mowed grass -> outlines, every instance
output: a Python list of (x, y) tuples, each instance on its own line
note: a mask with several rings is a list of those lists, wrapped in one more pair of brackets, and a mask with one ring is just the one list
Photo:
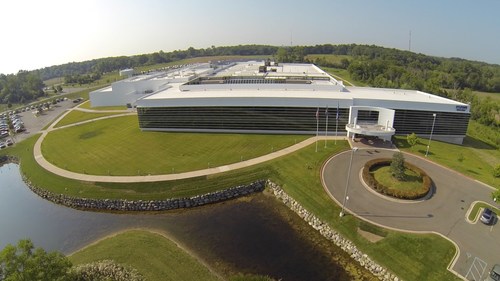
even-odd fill
[(346, 59), (351, 60), (352, 58), (352, 56), (348, 55), (344, 55), (326, 54), (310, 54), (308, 55), (304, 58), (314, 63), (318, 59), (324, 60), (329, 63), (336, 64), (340, 64), (342, 60), (342, 59)]
[(140, 230), (131, 230), (105, 239), (87, 247), (69, 256), (69, 258), (73, 264), (84, 264), (107, 259), (137, 269), (148, 281), (207, 280), (221, 280), (214, 274), (208, 268), (169, 239), (159, 234)]
[(422, 178), (415, 172), (408, 169), (405, 170), (405, 180), (401, 181), (393, 177), (390, 170), (390, 166), (385, 166), (377, 168), (373, 172), (374, 178), (380, 183), (387, 187), (398, 190), (410, 191), (420, 189), (422, 185)]
[[(446, 240), (434, 234), (423, 235), (411, 234), (379, 229), (380, 232), (387, 232), (387, 237), (376, 243), (372, 243), (359, 235), (357, 230), (363, 222), (349, 215), (339, 220), (340, 207), (335, 204), (323, 189), (320, 178), (322, 164), (331, 156), (348, 149), (348, 142), (338, 141), (336, 146), (330, 141), (326, 149), (321, 145), (316, 153), (314, 144), (294, 153), (253, 166), (237, 170), (201, 177), (169, 182), (120, 184), (81, 182), (60, 177), (41, 169), (34, 160), (32, 149), (37, 135), (11, 148), (2, 150), (0, 154), (10, 154), (21, 158), (21, 170), (28, 180), (53, 192), (88, 198), (121, 198), (131, 200), (145, 200), (192, 196), (251, 182), (260, 179), (270, 179), (280, 185), (303, 206), (356, 244), (359, 249), (368, 254), (380, 264), (390, 269), (405, 280), (458, 280), (446, 268), (455, 252), (454, 246)], [(372, 226), (376, 230), (378, 226)]]
[(474, 91), (472, 92), (480, 98), (484, 98), (489, 97), (496, 101), (500, 101), (500, 93), (484, 92), (478, 91)]
[(123, 112), (112, 113), (108, 112), (104, 113), (95, 112), (97, 113), (89, 112), (85, 112), (77, 110), (73, 110), (69, 113), (53, 127), (57, 128), (60, 127), (67, 125), (74, 124), (80, 122), (94, 119), (102, 117), (111, 116), (119, 114), (123, 114)]
[(95, 110), (127, 110), (127, 107), (125, 106), (103, 106), (91, 107), (91, 105), (90, 101), (86, 101), (79, 106), (79, 108)]
[[(124, 116), (62, 129), (49, 133), (42, 145), (43, 154), (48, 161), (62, 168), (75, 172), (99, 175), (152, 175), (184, 172), (221, 166), (254, 158), (288, 147), (307, 138), (307, 136), (287, 135), (220, 134), (148, 132), (139, 131), (137, 116)], [(82, 118), (82, 113), (74, 112), (75, 117)], [(73, 116), (69, 116), (69, 120), (76, 120)], [(96, 113), (90, 115), (102, 115)]]
[[(467, 136), (464, 141), (464, 145), (458, 145), (432, 140), (430, 146), (428, 159), (450, 168), (463, 174), (487, 184), (493, 187), (500, 188), (500, 178), (493, 177), (493, 170), (495, 166), (500, 163), (500, 150), (494, 147), (488, 145), (471, 137)], [(428, 142), (428, 139), (419, 138), (417, 145), (410, 147), (404, 136), (395, 136), (395, 142), (396, 146), (403, 151), (415, 154), (420, 156), (424, 156)]]

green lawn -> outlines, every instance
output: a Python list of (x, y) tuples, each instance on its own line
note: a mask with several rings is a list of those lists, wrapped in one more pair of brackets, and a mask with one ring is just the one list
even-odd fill
[[(490, 146), (471, 137), (467, 136), (464, 141), (464, 145), (456, 145), (433, 140), (431, 142), (428, 158), (433, 161), (494, 187), (500, 188), (500, 178), (493, 177), (493, 170), (500, 160), (500, 150)], [(410, 147), (407, 142), (405, 136), (395, 136), (395, 143), (401, 150), (421, 156), (425, 156), (426, 147), (429, 140), (420, 138), (415, 147)]]
[(473, 91), (473, 93), (477, 95), (480, 99), (481, 98), (491, 97), (493, 100), (500, 101), (500, 93), (483, 92), (477, 91)]
[[(307, 138), (306, 136), (288, 135), (220, 134), (148, 132), (139, 131), (137, 116), (127, 116), (108, 119), (59, 130), (49, 133), (42, 145), (42, 151), (47, 160), (60, 167), (77, 172), (98, 175), (132, 175), (163, 174), (175, 172), (183, 172), (215, 167), (250, 159), (290, 146)], [(74, 115), (81, 121), (83, 117), (106, 115), (98, 113), (82, 113), (77, 111), (72, 113), (61, 121), (74, 120)]]
[(316, 59), (320, 59), (324, 60), (329, 63), (336, 64), (340, 64), (342, 59), (346, 59), (351, 60), (352, 58), (352, 56), (348, 55), (344, 55), (326, 54), (310, 54), (308, 55), (304, 58), (314, 63)]
[(357, 81), (353, 79), (348, 71), (344, 69), (333, 68), (327, 67), (321, 67), (324, 71), (343, 81), (345, 86), (367, 86), (367, 84), (363, 82)]
[(112, 237), (107, 238), (77, 252), (69, 257), (73, 264), (83, 264), (106, 259), (113, 260), (118, 263), (132, 267), (138, 270), (148, 281), (189, 280), (221, 280), (214, 274), (207, 267), (185, 251), (172, 241), (159, 234), (145, 231), (134, 230), (121, 233)]
[(471, 137), (480, 141), (484, 142), (489, 145), (500, 149), (500, 130), (493, 128), (495, 127), (488, 126), (481, 124), (474, 120), (470, 120), (468, 126), (467, 135)]
[(500, 209), (489, 204), (482, 202), (476, 202), (473, 207), (468, 217), (469, 220), (472, 221), (475, 219), (480, 208), (489, 208), (493, 210), (497, 215), (497, 216), (500, 215)]
[(85, 102), (78, 107), (85, 109), (100, 110), (125, 110), (128, 108), (125, 106), (107, 106), (91, 107), (91, 105), (90, 101), (87, 101)]
[(408, 191), (416, 190), (422, 188), (422, 178), (416, 173), (408, 169), (405, 170), (405, 180), (401, 181), (393, 177), (390, 170), (390, 166), (385, 166), (374, 169), (373, 173), (375, 180), (383, 185), (392, 189)]
[(74, 110), (69, 113), (61, 120), (56, 124), (55, 128), (67, 125), (76, 123), (93, 119), (101, 117), (110, 116), (119, 114), (123, 114), (122, 112), (112, 113), (101, 113), (97, 112), (97, 113), (84, 112), (76, 110)]
[(36, 136), (11, 148), (2, 150), (0, 154), (16, 155), (22, 159), (21, 169), (30, 181), (53, 192), (91, 198), (120, 198), (132, 200), (141, 200), (191, 196), (251, 182), (260, 179), (270, 179), (279, 184), (292, 196), (306, 208), (355, 243), (359, 248), (381, 264), (388, 267), (404, 280), (457, 280), (446, 268), (455, 252), (454, 246), (446, 240), (436, 235), (419, 235), (402, 233), (386, 230), (381, 232), (387, 232), (387, 237), (376, 243), (372, 243), (359, 235), (356, 229), (363, 223), (352, 216), (346, 216), (340, 221), (338, 216), (340, 209), (325, 192), (320, 181), (320, 170), (323, 163), (332, 155), (349, 148), (346, 142), (338, 142), (335, 147), (332, 142), (325, 150), (322, 145), (317, 153), (314, 144), (297, 152), (255, 166), (213, 175), (171, 182), (124, 184), (113, 184), (82, 182), (71, 180), (56, 176), (40, 168), (34, 160), (32, 149), (33, 145), (36, 140)]

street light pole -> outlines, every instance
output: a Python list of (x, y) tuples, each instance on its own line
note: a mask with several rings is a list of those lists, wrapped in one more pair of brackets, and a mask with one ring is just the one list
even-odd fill
[(434, 127), (437, 114), (435, 113), (433, 113), (433, 122), (431, 130), (431, 132), (428, 143), (425, 155), (426, 158), (428, 155), (430, 145), (433, 133), (433, 131)]
[(353, 158), (354, 153), (358, 150), (358, 147), (353, 147), (351, 151), (351, 156), (348, 171), (346, 185), (345, 189), (345, 193), (342, 206), (342, 209), (340, 213), (340, 217), (343, 217), (344, 215), (345, 206), (348, 196), (347, 196), (349, 184), (351, 171)]

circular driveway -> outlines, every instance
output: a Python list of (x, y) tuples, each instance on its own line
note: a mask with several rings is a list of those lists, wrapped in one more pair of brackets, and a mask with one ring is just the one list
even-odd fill
[[(348, 189), (346, 208), (348, 212), (364, 220), (386, 227), (405, 231), (426, 232), (435, 232), (451, 240), (459, 247), (460, 251), (458, 258), (453, 263), (451, 268), (462, 276), (466, 276), (471, 266), (471, 257), (477, 257), (489, 265), (500, 263), (500, 233), (499, 226), (487, 226), (480, 223), (470, 224), (465, 220), (466, 213), (471, 203), (475, 201), (484, 201), (491, 204), (495, 204), (491, 198), (491, 189), (483, 184), (422, 158), (404, 153), (405, 160), (420, 167), (432, 178), (435, 187), (433, 195), (427, 200), (413, 203), (391, 200), (370, 191), (361, 183), (360, 174), (364, 164), (369, 160), (377, 158), (391, 158), (395, 151), (379, 149), (359, 149), (354, 155), (352, 165), (351, 176)], [(330, 158), (323, 167), (322, 176), (324, 187), (333, 199), (341, 206), (344, 197), (349, 163), (351, 155), (351, 150)]]

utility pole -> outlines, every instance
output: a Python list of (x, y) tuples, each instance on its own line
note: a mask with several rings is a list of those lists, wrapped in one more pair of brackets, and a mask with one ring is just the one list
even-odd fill
[(409, 32), (409, 51), (411, 51), (411, 29)]

